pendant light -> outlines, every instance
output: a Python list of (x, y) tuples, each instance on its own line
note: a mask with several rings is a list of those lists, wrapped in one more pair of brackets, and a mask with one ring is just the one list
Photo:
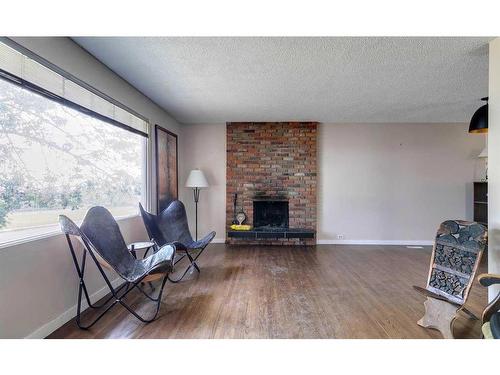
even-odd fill
[[(469, 133), (488, 133), (488, 103), (480, 107), (474, 114), (471, 119), (469, 129)], [(487, 102), (488, 101), (488, 97), (480, 99)]]

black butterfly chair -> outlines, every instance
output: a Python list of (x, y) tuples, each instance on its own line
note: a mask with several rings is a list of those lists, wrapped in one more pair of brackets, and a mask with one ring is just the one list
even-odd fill
[(199, 241), (193, 240), (189, 230), (186, 212), (183, 203), (178, 200), (174, 200), (159, 215), (155, 215), (148, 212), (139, 204), (140, 210), (146, 229), (151, 240), (155, 242), (160, 247), (166, 244), (174, 244), (177, 252), (182, 252), (177, 259), (174, 260), (174, 265), (187, 256), (190, 262), (190, 264), (178, 279), (174, 279), (169, 278), (170, 281), (175, 283), (181, 281), (189, 271), (194, 267), (200, 273), (200, 269), (196, 261), (206, 247), (212, 240), (215, 236), (216, 232), (212, 231)]
[[(60, 214), (59, 219), (61, 230), (65, 234), (80, 282), (78, 296), (76, 323), (82, 329), (89, 329), (99, 320), (114, 306), (119, 303), (142, 322), (149, 323), (157, 317), (159, 311), (163, 289), (169, 274), (173, 269), (173, 260), (175, 256), (175, 245), (165, 245), (153, 254), (143, 259), (136, 259), (128, 250), (117, 223), (109, 211), (103, 207), (93, 207), (88, 211), (80, 228), (66, 216)], [(111, 296), (99, 305), (91, 303), (84, 278), (87, 254), (92, 258), (111, 292)], [(137, 289), (149, 299), (157, 304), (154, 315), (150, 318), (144, 318), (132, 309), (123, 299), (133, 288)], [(93, 309), (102, 308), (113, 300), (95, 320), (86, 325), (82, 324), (81, 317), (82, 291), (84, 293), (88, 306)], [(140, 284), (162, 279), (159, 294), (155, 297), (145, 292)], [(105, 273), (103, 267), (116, 272), (125, 282), (119, 288), (114, 288)], [(82, 261), (78, 262), (72, 240), (75, 236), (83, 245)]]

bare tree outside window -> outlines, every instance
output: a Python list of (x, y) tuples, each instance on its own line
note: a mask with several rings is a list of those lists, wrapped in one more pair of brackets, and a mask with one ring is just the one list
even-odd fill
[(116, 216), (127, 216), (137, 213), (138, 203), (145, 192), (144, 185), (146, 138), (115, 126), (65, 106), (6, 81), (0, 79), (0, 243), (22, 237), (27, 234), (37, 234), (57, 223), (58, 214), (63, 213), (77, 221), (82, 219), (87, 209), (95, 205), (105, 206)]

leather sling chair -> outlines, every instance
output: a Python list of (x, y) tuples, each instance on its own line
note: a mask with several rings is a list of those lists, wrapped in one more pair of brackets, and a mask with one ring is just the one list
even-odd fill
[[(143, 259), (136, 259), (129, 251), (118, 226), (115, 220), (109, 211), (103, 207), (92, 208), (88, 211), (80, 228), (70, 219), (63, 215), (59, 216), (60, 227), (66, 237), (73, 261), (79, 278), (79, 284), (76, 323), (80, 329), (89, 329), (107, 313), (116, 303), (121, 305), (139, 320), (146, 323), (153, 321), (157, 316), (159, 311), (163, 289), (169, 274), (173, 269), (173, 260), (175, 256), (175, 245), (165, 245), (156, 252)], [(99, 304), (92, 304), (90, 300), (87, 287), (85, 283), (85, 273), (87, 254), (91, 257), (101, 274), (111, 294), (107, 299)], [(156, 308), (152, 317), (146, 318), (140, 315), (129, 306), (124, 300), (125, 296), (133, 289), (137, 289), (150, 300), (156, 303)], [(81, 322), (82, 291), (89, 307), (93, 309), (105, 308), (96, 319), (87, 324)], [(146, 282), (152, 282), (161, 279), (161, 286), (156, 298), (145, 292), (142, 286)], [(117, 288), (113, 287), (103, 268), (116, 272), (125, 282)], [(75, 238), (83, 245), (81, 260), (78, 260), (74, 244)]]
[(159, 247), (169, 244), (173, 244), (179, 256), (174, 261), (174, 265), (187, 256), (190, 263), (181, 276), (176, 279), (169, 278), (170, 281), (176, 283), (182, 280), (193, 267), (200, 273), (200, 269), (196, 261), (206, 247), (212, 240), (215, 236), (216, 232), (212, 231), (199, 241), (195, 241), (190, 234), (185, 207), (182, 202), (178, 200), (173, 200), (158, 216), (147, 212), (139, 202), (140, 211), (148, 234), (151, 240), (156, 243)]

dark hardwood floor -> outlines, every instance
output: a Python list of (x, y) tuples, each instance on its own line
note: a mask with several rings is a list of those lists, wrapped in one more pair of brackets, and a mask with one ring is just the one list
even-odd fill
[[(213, 243), (198, 260), (203, 273), (179, 284), (167, 284), (159, 317), (154, 323), (143, 324), (118, 305), (89, 331), (79, 330), (73, 319), (48, 337), (51, 338), (441, 338), (439, 332), (419, 327), (416, 322), (424, 313), (424, 297), (412, 289), (412, 285), (425, 286), (431, 249), (410, 249), (398, 246), (357, 246), (321, 245), (305, 249), (300, 247), (282, 247), (232, 246)], [(455, 322), (455, 335), (464, 338), (480, 338), (480, 323), (462, 316)], [(467, 307), (479, 317), (487, 299), (487, 291), (475, 281)], [(149, 312), (154, 307), (135, 291), (127, 298), (144, 312)], [(486, 272), (484, 263), (478, 272)]]

